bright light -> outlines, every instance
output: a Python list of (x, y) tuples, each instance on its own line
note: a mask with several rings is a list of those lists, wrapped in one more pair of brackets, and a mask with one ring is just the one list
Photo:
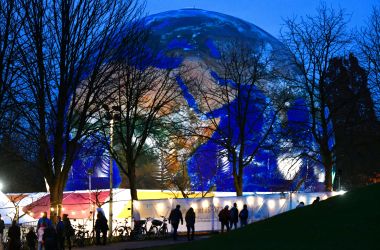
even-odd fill
[(214, 198), (213, 200), (214, 206), (218, 206), (219, 202), (219, 199), (218, 198)]
[(44, 214), (42, 211), (40, 214), (41, 218)]
[(286, 201), (286, 199), (280, 199), (279, 201), (280, 207), (283, 207)]
[(341, 190), (335, 193), (338, 195), (343, 195), (348, 191), (343, 190)]
[(248, 205), (251, 206), (254, 204), (254, 197), (248, 197), (247, 200)]
[(83, 215), (85, 212), (84, 210), (81, 211)]
[(32, 216), (35, 214), (33, 212), (29, 212), (29, 215)]
[(203, 209), (207, 209), (209, 207), (209, 203), (208, 200), (204, 200), (202, 203), (202, 207)]
[(258, 204), (261, 205), (263, 204), (264, 200), (262, 197), (258, 197), (257, 200)]
[(4, 183), (0, 182), (0, 192), (3, 188), (3, 184)]
[(158, 203), (156, 206), (157, 211), (160, 213), (164, 210), (164, 204), (162, 203)]
[(324, 200), (328, 199), (328, 197), (329, 196), (325, 195), (321, 198)]
[(197, 210), (198, 206), (196, 203), (193, 203), (189, 206), (191, 207), (195, 210)]
[(314, 175), (317, 176), (318, 182), (324, 182), (325, 180), (325, 175), (324, 170), (318, 169), (319, 168), (314, 168)]
[(225, 201), (224, 204), (224, 206), (229, 206), (230, 209), (231, 207), (231, 201)]
[(275, 208), (275, 201), (273, 200), (268, 200), (267, 205), (268, 203), (268, 208), (272, 210), (273, 209)]
[(292, 180), (298, 172), (302, 164), (302, 160), (301, 160), (297, 158), (292, 158), (286, 155), (285, 155), (278, 157), (277, 162), (278, 168), (280, 172), (286, 180)]
[(305, 204), (305, 200), (306, 201), (304, 196), (300, 195), (298, 198), (299, 203), (300, 202), (304, 202)]
[(71, 214), (74, 215), (77, 213), (74, 211), (72, 211)]
[(240, 209), (244, 208), (243, 207), (243, 202), (240, 200), (235, 203), (237, 203), (237, 207)]
[(49, 209), (52, 211), (54, 211), (54, 208), (52, 207)]
[(65, 211), (65, 208), (63, 207), (60, 209), (63, 211)]
[(134, 206), (137, 210), (140, 209), (140, 203), (136, 201), (134, 201), (133, 204)]

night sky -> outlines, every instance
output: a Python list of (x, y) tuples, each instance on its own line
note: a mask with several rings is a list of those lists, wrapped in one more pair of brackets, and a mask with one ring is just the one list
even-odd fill
[[(219, 12), (237, 17), (252, 23), (258, 26), (276, 37), (279, 37), (279, 31), (283, 22), (283, 18), (290, 17), (295, 15), (299, 16), (303, 16), (307, 14), (314, 14), (316, 8), (320, 2), (315, 0), (269, 0), (265, 1), (261, 0), (147, 0), (147, 4), (146, 8), (147, 14), (153, 14), (165, 11), (186, 8), (197, 8)], [(326, 0), (326, 4), (335, 7), (343, 7), (351, 17), (350, 27), (353, 28), (363, 25), (367, 20), (373, 5), (380, 5), (380, 0)]]

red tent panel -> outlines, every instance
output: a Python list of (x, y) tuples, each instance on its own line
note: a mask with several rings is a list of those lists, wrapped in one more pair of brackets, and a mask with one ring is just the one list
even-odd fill
[[(70, 218), (81, 219), (88, 218), (92, 217), (90, 211), (95, 210), (96, 206), (95, 201), (97, 200), (99, 203), (103, 204), (109, 195), (109, 191), (102, 191), (98, 192), (91, 192), (91, 200), (88, 198), (90, 197), (89, 192), (81, 192), (63, 193), (62, 214), (68, 214)], [(31, 216), (35, 218), (40, 218), (43, 212), (47, 212), (50, 217), (50, 196), (49, 194), (39, 199), (34, 202), (23, 208), (24, 213), (27, 213)]]

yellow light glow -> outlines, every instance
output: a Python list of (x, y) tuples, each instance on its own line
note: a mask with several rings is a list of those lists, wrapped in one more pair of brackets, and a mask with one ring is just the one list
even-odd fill
[(249, 206), (253, 206), (254, 204), (254, 197), (248, 197), (247, 200), (247, 202)]
[(77, 213), (74, 211), (72, 211), (71, 214), (74, 215)]
[(81, 211), (83, 215), (85, 212), (84, 210)]
[(209, 201), (208, 200), (204, 200), (202, 203), (202, 207), (203, 209), (207, 209), (209, 206)]
[(218, 198), (214, 198), (213, 201), (214, 206), (218, 206), (219, 204), (219, 199)]
[(42, 211), (40, 214), (41, 218), (44, 214)]
[(54, 208), (52, 207), (49, 209), (52, 211), (54, 211)]
[(160, 213), (164, 210), (164, 204), (162, 203), (158, 203), (156, 206), (157, 211)]
[(240, 200), (236, 202), (237, 204), (237, 206), (239, 210), (243, 208), (243, 202)]
[(191, 207), (195, 210), (199, 209), (198, 208), (198, 205), (196, 203), (192, 203), (190, 206)]
[(33, 212), (29, 212), (29, 215), (32, 216), (35, 214)]
[(283, 207), (286, 201), (286, 199), (280, 199), (279, 201), (280, 207)]
[(328, 199), (328, 197), (329, 196), (325, 195), (321, 198), (324, 200)]
[(229, 206), (230, 209), (231, 207), (231, 201), (225, 201), (224, 204), (224, 206)]
[(264, 200), (262, 197), (258, 197), (257, 200), (258, 204), (261, 205), (263, 204)]
[(273, 200), (268, 200), (267, 205), (268, 203), (268, 208), (272, 210), (273, 209), (275, 208), (275, 201)]
[(65, 211), (65, 208), (63, 207), (60, 209), (63, 211)]

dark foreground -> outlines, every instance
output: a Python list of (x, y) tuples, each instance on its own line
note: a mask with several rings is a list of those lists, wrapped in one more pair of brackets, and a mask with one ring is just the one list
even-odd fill
[(337, 197), (333, 197), (314, 206), (308, 206), (294, 210), (248, 226), (246, 228), (237, 230), (225, 235), (217, 235), (205, 240), (196, 241), (194, 242), (158, 248), (159, 249), (179, 249), (183, 250), (190, 249), (209, 249), (228, 250), (233, 249), (278, 250), (287, 249), (291, 250), (300, 249), (317, 249), (326, 250), (330, 249), (339, 250), (356, 249), (354, 250), (380, 249), (380, 184), (376, 184), (364, 188), (353, 191)]
[(288, 249), (293, 250), (301, 249), (344, 250), (353, 249), (357, 250), (380, 249), (380, 184), (376, 184), (347, 193), (341, 196), (333, 197), (321, 202), (317, 205), (296, 209), (250, 225), (245, 228), (236, 230), (226, 234), (209, 237), (201, 237), (192, 242), (187, 242), (186, 238), (181, 238), (177, 241), (171, 240), (117, 243), (106, 246), (83, 248), (83, 250), (92, 249), (114, 250), (125, 249), (166, 249), (170, 250), (205, 249), (229, 250), (233, 249), (276, 250)]

